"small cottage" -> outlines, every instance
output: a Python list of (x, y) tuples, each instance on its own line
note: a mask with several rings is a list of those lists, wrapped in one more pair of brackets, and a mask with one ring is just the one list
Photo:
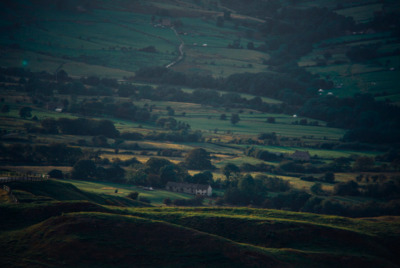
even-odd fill
[(311, 157), (308, 151), (300, 151), (296, 150), (293, 154), (290, 155), (290, 158), (294, 159), (292, 160), (305, 161), (309, 161)]
[(212, 195), (212, 188), (210, 185), (200, 184), (184, 183), (172, 182), (168, 182), (166, 186), (166, 190), (176, 192), (191, 194), (197, 195), (210, 196)]

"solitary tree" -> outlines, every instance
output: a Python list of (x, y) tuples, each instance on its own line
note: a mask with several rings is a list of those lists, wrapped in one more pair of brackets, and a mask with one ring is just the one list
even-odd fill
[(139, 193), (135, 191), (136, 192), (132, 192), (127, 195), (127, 197), (133, 200), (137, 200), (139, 196)]
[(236, 114), (232, 114), (231, 117), (231, 123), (234, 124), (238, 123), (240, 120), (240, 119), (239, 115), (235, 113)]
[(185, 158), (184, 163), (186, 167), (190, 169), (201, 170), (212, 169), (214, 168), (212, 164), (211, 165), (210, 157), (209, 153), (204, 149), (200, 148), (196, 148), (188, 152), (188, 153)]
[(226, 176), (227, 180), (229, 180), (232, 174), (236, 174), (240, 172), (240, 170), (238, 166), (232, 163), (229, 163), (225, 165), (222, 170), (223, 174)]
[(19, 111), (19, 113), (20, 117), (24, 118), (24, 119), (32, 117), (31, 111), (32, 113), (32, 108), (28, 107), (22, 107)]

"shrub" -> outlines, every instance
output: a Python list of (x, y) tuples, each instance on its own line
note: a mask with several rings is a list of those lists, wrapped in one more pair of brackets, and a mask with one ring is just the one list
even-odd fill
[(48, 174), (51, 178), (62, 179), (64, 178), (64, 175), (62, 171), (57, 169), (52, 169), (54, 170), (51, 170)]
[(139, 195), (139, 193), (137, 192), (132, 192), (128, 194), (127, 197), (133, 200), (137, 200)]

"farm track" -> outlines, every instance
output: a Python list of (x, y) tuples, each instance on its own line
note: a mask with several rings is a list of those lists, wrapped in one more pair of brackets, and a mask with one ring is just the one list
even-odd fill
[(183, 40), (179, 35), (175, 28), (173, 27), (170, 28), (175, 32), (175, 34), (180, 41), (181, 42), (178, 48), (180, 54), (176, 60), (172, 62), (165, 66), (167, 69), (175, 65), (183, 60), (184, 56), (184, 46), (185, 44)]

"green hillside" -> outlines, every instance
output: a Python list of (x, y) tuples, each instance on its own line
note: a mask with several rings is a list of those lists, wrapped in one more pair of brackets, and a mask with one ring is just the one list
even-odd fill
[(59, 265), (85, 267), (124, 267), (128, 266), (171, 267), (203, 266), (212, 267), (230, 266), (237, 267), (329, 267), (349, 267), (371, 265), (378, 267), (396, 267), (398, 260), (396, 256), (398, 249), (397, 241), (400, 234), (399, 218), (352, 219), (348, 218), (269, 210), (242, 208), (128, 208), (104, 207), (91, 203), (65, 202), (22, 205), (0, 205), (0, 211), (3, 219), (1, 225), (3, 231), (0, 235), (0, 258), (2, 266), (35, 267), (48, 266), (53, 267)]
[(104, 205), (125, 206), (143, 206), (147, 205), (137, 201), (122, 197), (92, 193), (80, 190), (72, 184), (58, 182), (54, 180), (47, 180), (49, 181), (31, 182), (12, 182), (7, 184), (12, 190), (13, 195), (17, 198), (20, 203), (42, 202), (51, 201), (82, 200), (96, 203)]

